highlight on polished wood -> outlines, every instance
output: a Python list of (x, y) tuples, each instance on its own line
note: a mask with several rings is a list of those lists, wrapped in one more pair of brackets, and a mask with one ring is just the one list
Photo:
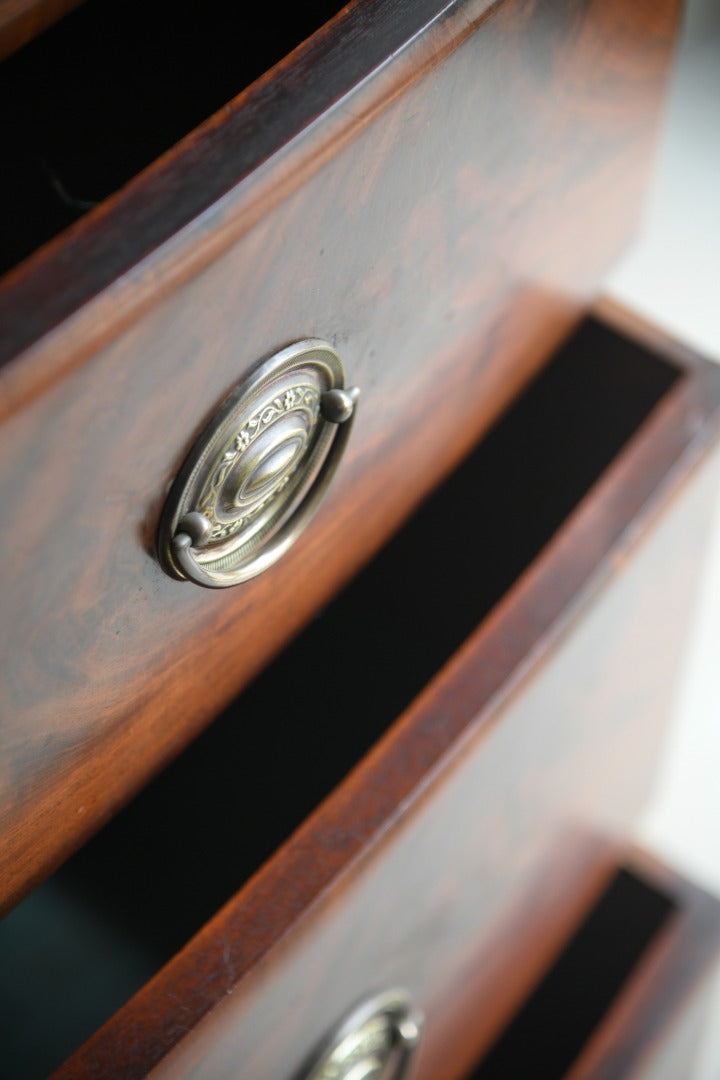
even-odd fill
[[(0, 492), (7, 520), (33, 521), (32, 543), (17, 544), (12, 529), (2, 534), (2, 745), (8, 776), (2, 790), (2, 904), (11, 905), (91, 834), (191, 740), (385, 542), (429, 490), (453, 469), (571, 328), (634, 228), (648, 176), (677, 17), (676, 4), (502, 3), (364, 2), (349, 5), (323, 29), (128, 185), (9, 274), (0, 288), (2, 338)], [(155, 558), (155, 537), (165, 492), (198, 434), (237, 380), (264, 358), (303, 335), (325, 338), (342, 352), (349, 380), (364, 389), (353, 436), (327, 500), (300, 543), (275, 569), (234, 595), (208, 596), (165, 577)]]
[[(420, 1076), (460, 1076), (493, 1044), (617, 863), (617, 851), (601, 835), (621, 836), (647, 796), (694, 598), (720, 460), (716, 449), (720, 373), (667, 340), (659, 354), (621, 334), (604, 323), (590, 322), (555, 358), (464, 465), (358, 579), (175, 765), (60, 873), (60, 895), (112, 896), (115, 916), (170, 961), (58, 1074), (79, 1077), (112, 1068), (126, 1075), (225, 1075), (240, 1058), (248, 1077), (284, 1077), (321, 1043), (329, 1028), (377, 983), (405, 988), (425, 1016)], [(434, 585), (421, 568), (445, 549), (448, 519), (459, 522), (451, 565)], [(269, 1037), (269, 1030), (292, 1014), (295, 1023), (286, 1040)], [(290, 688), (292, 704), (272, 712), (280, 688)], [(192, 891), (182, 884), (199, 856)], [(116, 867), (124, 866), (128, 888), (119, 889)]]
[[(581, 1019), (554, 1050), (556, 1070), (584, 1080), (633, 1075), (655, 1050), (682, 1064), (718, 944), (718, 904), (625, 843), (653, 782), (695, 599), (720, 468), (720, 369), (616, 305), (595, 300), (605, 273), (632, 237), (647, 190), (679, 16), (678, 0), (352, 0), (259, 8), (254, 31), (234, 0), (220, 0), (202, 20), (193, 1), (109, 0), (0, 2), (0, 96), (14, 104), (2, 134), (8, 163), (0, 182), (0, 506), (0, 910), (0, 1013), (10, 1018), (1, 1067), (29, 1076), (281, 1080), (412, 1056), (417, 1080), (515, 1072), (512, 1032), (540, 1027), (549, 996), (624, 900), (635, 911), (634, 934), (607, 954), (605, 990), (576, 995)], [(326, 368), (299, 388), (269, 378), (297, 344), (325, 349)]]

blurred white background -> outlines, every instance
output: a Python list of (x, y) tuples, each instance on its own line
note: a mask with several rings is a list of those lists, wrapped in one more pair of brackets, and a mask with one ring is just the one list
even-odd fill
[[(608, 293), (720, 363), (720, 0), (687, 0), (674, 80), (668, 102), (656, 174), (644, 227), (636, 246), (606, 285)], [(664, 752), (664, 762), (653, 797), (638, 827), (638, 842), (720, 897), (720, 491), (693, 629), (684, 658), (684, 671)], [(714, 1005), (690, 1080), (720, 1079), (720, 976), (716, 980)]]

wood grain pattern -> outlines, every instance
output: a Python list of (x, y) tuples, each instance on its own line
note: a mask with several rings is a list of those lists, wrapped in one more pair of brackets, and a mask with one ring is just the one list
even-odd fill
[[(427, 490), (459, 460), (571, 325), (632, 230), (646, 180), (675, 24), (676, 5), (509, 0), (492, 6), (478, 0), (448, 6), (377, 2), (346, 10), (352, 32), (346, 41), (333, 27), (218, 116), (128, 189), (7, 279), (2, 297), (5, 356), (0, 392), (5, 412), (0, 460), (2, 598), (0, 715), (2, 904), (11, 904), (88, 835), (194, 735), (386, 539)], [(333, 340), (364, 397), (348, 452), (323, 509), (302, 541), (270, 575), (223, 595), (211, 595), (164, 577), (153, 557), (154, 534), (164, 492), (199, 429), (244, 371), (279, 346), (310, 334)], [(380, 55), (417, 24), (423, 30), (379, 70)], [(268, 126), (261, 120), (281, 102), (281, 116)], [(321, 124), (307, 126), (317, 111), (332, 104)], [(367, 63), (376, 74), (359, 84)]]
[(717, 487), (720, 452), (696, 468), (717, 425), (698, 426), (699, 412), (712, 394), (689, 378), (663, 404), (526, 575), (380, 743), (253, 879), (158, 976), (58, 1072), (58, 1076), (162, 1076), (286, 1078), (357, 999), (383, 985), (406, 985), (429, 1017), (417, 1077), (461, 1077), (487, 1048), (557, 950), (617, 857), (615, 844), (589, 841), (588, 835), (621, 836), (647, 790), (672, 689), (701, 559), (707, 514)]
[(83, 0), (0, 0), (0, 61), (16, 51), (79, 4)]
[[(374, 134), (355, 147), (363, 178), (358, 185), (359, 204), (353, 208), (354, 185), (337, 187), (334, 197), (360, 218), (371, 189), (387, 180), (386, 171), (394, 165), (393, 187), (410, 199), (387, 206), (382, 218), (406, 207), (420, 181), (434, 185), (466, 165), (466, 174), (453, 177), (455, 197), (444, 213), (455, 211), (457, 235), (484, 210), (486, 243), (495, 250), (520, 239), (533, 262), (511, 252), (503, 259), (553, 293), (568, 289), (573, 296), (588, 286), (589, 270), (581, 272), (575, 289), (572, 273), (585, 265), (580, 249), (551, 257), (557, 273), (542, 270), (546, 239), (541, 219), (534, 237), (523, 236), (523, 203), (539, 198), (568, 202), (563, 211), (573, 213), (578, 199), (609, 224), (616, 213), (603, 255), (616, 255), (624, 230), (632, 228), (648, 169), (677, 26), (680, 0), (637, 4), (632, 11), (576, 0), (538, 11), (530, 0), (513, 4), (483, 0), (356, 0), (317, 34), (124, 189), (3, 280), (0, 290), (0, 365), (10, 365), (0, 384), (0, 415), (85, 358), (151, 305), (205, 266), (368, 126)], [(449, 87), (433, 102), (436, 78), (402, 110), (376, 127), (372, 121), (487, 21), (470, 60), (465, 53), (466, 94)], [(404, 143), (419, 137), (429, 139), (421, 174), (414, 173), (415, 160), (394, 164)], [(333, 187), (304, 189), (308, 211), (322, 193), (326, 211), (333, 206)], [(426, 115), (442, 115), (447, 124), (440, 146), (425, 128)], [(563, 216), (563, 230), (577, 241), (596, 233)], [(413, 121), (394, 154), (392, 144), (408, 117)], [(505, 102), (494, 91), (516, 78)], [(436, 230), (446, 218), (436, 210), (427, 219)], [(458, 200), (470, 197), (476, 205), (458, 208)]]
[[(279, 151), (290, 149), (290, 176), (279, 176), (295, 188), (309, 172), (318, 170), (324, 158), (366, 124), (370, 116), (442, 58), (443, 53), (471, 33), (493, 7), (491, 0), (445, 5), (437, 0), (363, 0), (350, 5), (292, 56), (272, 70), (159, 161), (144, 176), (46, 249), (40, 257), (8, 277), (0, 297), (0, 365), (9, 362), (74, 314), (81, 313), (80, 337), (104, 341), (155, 296), (162, 277), (170, 287), (202, 267), (248, 226), (247, 206), (238, 187)], [(92, 301), (136, 265), (141, 271), (121, 283), (122, 307), (114, 296), (103, 304)], [(73, 343), (62, 333), (49, 352), (55, 368)], [(260, 180), (261, 214), (283, 195), (283, 190), (271, 192)], [(190, 236), (176, 235), (209, 211), (212, 217)], [(351, 110), (342, 109), (335, 125), (328, 114), (342, 102)], [(301, 135), (305, 144), (298, 156), (289, 146)], [(322, 116), (322, 131), (306, 132)], [(659, 32), (669, 32), (667, 16)], [(424, 36), (426, 45), (419, 49), (416, 39)], [(257, 196), (257, 177), (252, 185)]]

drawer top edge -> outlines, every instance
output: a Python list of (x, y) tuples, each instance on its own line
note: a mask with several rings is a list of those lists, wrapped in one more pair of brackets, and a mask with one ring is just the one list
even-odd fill
[[(354, 0), (297, 48), (103, 203), (0, 279), (0, 368), (39, 352), (44, 365), (60, 366), (64, 353), (88, 353), (115, 336), (143, 308), (169, 286), (193, 274), (231, 243), (235, 231), (228, 222), (239, 214), (227, 201), (253, 204), (250, 216), (261, 215), (288, 185), (268, 176), (264, 166), (280, 157), (282, 171), (293, 187), (306, 178), (299, 165), (312, 164), (343, 142), (345, 129), (363, 127), (377, 107), (414, 79), (473, 30), (494, 5), (488, 0), (420, 0), (416, 3), (392, 3), (387, 0)], [(424, 49), (413, 49), (407, 65), (397, 61), (422, 37)], [(353, 110), (335, 109), (352, 94)], [(87, 315), (81, 327), (71, 326), (78, 314)], [(111, 291), (110, 302), (98, 308), (97, 301)], [(335, 113), (338, 122), (326, 124), (329, 113)], [(357, 93), (362, 93), (362, 108), (357, 107)], [(292, 148), (292, 165), (285, 158)]]

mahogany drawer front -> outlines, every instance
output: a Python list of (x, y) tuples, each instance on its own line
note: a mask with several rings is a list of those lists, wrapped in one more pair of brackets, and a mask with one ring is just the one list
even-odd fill
[(293, 1077), (335, 1024), (362, 998), (387, 986), (404, 986), (427, 1016), (416, 1076), (460, 1078), (497, 1035), (592, 897), (616, 856), (615, 846), (592, 838), (622, 836), (652, 781), (659, 734), (672, 692), (704, 541), (704, 522), (718, 485), (718, 451), (698, 471), (694, 466), (716, 423), (698, 431), (698, 410), (708, 409), (713, 391), (677, 383), (627, 449), (506, 598), (361, 764), (262, 870), (168, 967), (74, 1058), (59, 1075), (141, 1075), (280, 1078)]
[[(60, 1076), (186, 1076), (295, 1077), (319, 1043), (359, 1000), (386, 987), (404, 986), (427, 1016), (417, 1076), (460, 1078), (491, 1044), (587, 906), (617, 858), (617, 846), (648, 790), (689, 617), (720, 465), (716, 443), (720, 374), (664, 341), (661, 362), (680, 372), (575, 509), (464, 644), (356, 767), (197, 936), (58, 1072)], [(231, 804), (248, 788), (248, 805), (235, 816), (214, 813), (223, 863), (242, 859), (243, 827), (259, 831), (281, 793), (249, 730), (238, 738), (259, 781), (240, 778)], [(605, 388), (606, 412), (621, 411), (622, 394), (649, 374), (639, 354), (621, 354), (614, 368), (620, 379)], [(569, 346), (563, 369), (588, 398), (598, 397), (581, 356)], [(354, 716), (333, 692), (323, 704), (338, 727)], [(518, 404), (514, 422), (528, 432), (519, 457), (526, 460), (537, 434)], [(282, 726), (267, 713), (278, 757), (285, 751)], [(301, 778), (313, 761), (313, 748), (289, 762)], [(560, 393), (551, 422), (580, 404)], [(538, 384), (560, 392), (555, 360)], [(194, 880), (195, 845), (188, 835), (186, 876)], [(593, 449), (593, 436), (571, 437), (571, 447)], [(514, 531), (497, 520), (501, 548)], [(595, 428), (591, 412), (578, 412), (582, 427)], [(359, 680), (381, 677), (365, 670), (358, 650)], [(170, 907), (186, 901), (181, 888), (169, 896)], [(124, 878), (138, 873), (122, 859)], [(153, 823), (142, 820), (146, 843)], [(209, 768), (211, 786), (223, 781)], [(293, 686), (278, 673), (279, 687)]]
[[(0, 488), (4, 507), (0, 706), (4, 775), (1, 799), (3, 904), (10, 904), (87, 836), (189, 740), (387, 538), (427, 490), (458, 461), (565, 332), (630, 231), (644, 185), (675, 24), (675, 3), (649, 6), (503, 3), (399, 4), (358, 2), (145, 174), (7, 277), (0, 293), (5, 364), (0, 373), (0, 396), (5, 412), (0, 449)], [(166, 489), (194, 438), (223, 397), (257, 361), (287, 343), (312, 334), (334, 341), (363, 397), (347, 454), (322, 511), (301, 541), (272, 572), (239, 589), (212, 595), (164, 576), (153, 555), (157, 522)]]

